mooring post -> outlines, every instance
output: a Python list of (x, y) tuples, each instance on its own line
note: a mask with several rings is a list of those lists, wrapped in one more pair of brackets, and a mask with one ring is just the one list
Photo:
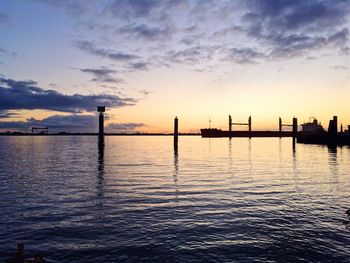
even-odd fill
[(293, 117), (292, 131), (292, 135), (293, 151), (295, 151), (295, 146), (297, 135), (298, 129), (298, 125), (297, 118), (295, 117)]
[(230, 114), (229, 116), (229, 136), (230, 140), (232, 136), (232, 118)]
[(249, 116), (248, 121), (249, 136), (249, 138), (251, 138), (252, 126), (252, 120), (251, 116)]
[[(279, 119), (279, 132), (282, 133), (282, 120), (280, 116)], [(281, 137), (281, 136), (280, 135), (280, 137)]]
[(294, 117), (293, 120), (293, 138), (294, 140), (297, 136), (298, 128), (298, 122), (296, 117)]
[(280, 133), (280, 139), (282, 136), (282, 119), (283, 118), (279, 117), (278, 122), (278, 130)]
[(98, 134), (100, 138), (104, 136), (104, 117), (103, 113), (105, 112), (105, 106), (98, 106), (97, 108), (97, 112), (99, 112), (99, 134)]
[(99, 135), (101, 138), (104, 134), (104, 117), (103, 113), (100, 113), (99, 116)]
[(178, 120), (177, 115), (174, 120), (174, 146), (176, 149), (177, 151), (178, 141)]

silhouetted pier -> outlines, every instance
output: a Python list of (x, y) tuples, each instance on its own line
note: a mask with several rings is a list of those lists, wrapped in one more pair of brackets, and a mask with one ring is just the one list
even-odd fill
[[(202, 137), (230, 137), (228, 138), (237, 137), (250, 137), (248, 138), (257, 137), (291, 137), (296, 138), (298, 131), (298, 125), (297, 118), (293, 118), (292, 124), (283, 124), (281, 118), (279, 118), (279, 131), (252, 131), (252, 118), (250, 115), (247, 123), (243, 122), (233, 122), (230, 114), (229, 116), (229, 130), (227, 131), (215, 128), (201, 129), (201, 133)], [(243, 131), (233, 131), (232, 128), (233, 125), (247, 126), (249, 130)], [(292, 127), (292, 131), (283, 131), (283, 127)]]

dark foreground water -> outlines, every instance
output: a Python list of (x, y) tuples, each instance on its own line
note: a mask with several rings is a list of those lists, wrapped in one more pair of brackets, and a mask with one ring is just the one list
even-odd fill
[(0, 137), (0, 262), (14, 254), (17, 242), (24, 242), (27, 256), (39, 252), (50, 262), (272, 262), (350, 262), (350, 233), (343, 223), (346, 219), (345, 211), (350, 207), (350, 149), (346, 147), (334, 149), (309, 145), (297, 145), (293, 153), (291, 139), (205, 139), (198, 137), (180, 137), (178, 152), (174, 152), (172, 137), (106, 137), (104, 149), (98, 148), (97, 137)]

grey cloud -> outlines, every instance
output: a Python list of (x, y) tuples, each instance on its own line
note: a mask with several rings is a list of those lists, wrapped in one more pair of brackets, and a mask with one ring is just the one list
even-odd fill
[(95, 9), (94, 3), (98, 3), (97, 2), (82, 0), (58, 0), (60, 1), (54, 0), (35, 0), (38, 2), (57, 8), (62, 10), (69, 14), (74, 16), (83, 15), (87, 13), (92, 11), (92, 13)]
[(345, 21), (349, 10), (349, 5), (343, 0), (326, 1), (320, 0), (311, 0), (307, 1), (299, 0), (253, 0), (246, 2), (249, 10), (245, 18), (254, 23), (257, 22), (261, 22), (261, 24), (265, 30), (281, 32), (284, 31), (294, 31), (300, 29), (318, 30), (331, 29)]
[(347, 66), (339, 65), (335, 65), (337, 66), (333, 66), (331, 67), (335, 70), (344, 70), (348, 71), (349, 69), (349, 67)]
[[(55, 115), (39, 120), (34, 118), (30, 118), (25, 121), (0, 121), (0, 129), (14, 129), (18, 130), (27, 131), (32, 127), (48, 127), (51, 132), (65, 131), (68, 132), (97, 132), (98, 126), (98, 117), (95, 115), (83, 115), (74, 114), (70, 115)], [(105, 127), (109, 131), (132, 131), (138, 128), (148, 126), (142, 123), (111, 123)]]
[(16, 129), (24, 131), (29, 129), (32, 127), (48, 127), (50, 131), (54, 130), (55, 131), (59, 130), (81, 132), (96, 132), (98, 126), (97, 124), (98, 120), (97, 116), (91, 115), (78, 115), (75, 114), (71, 115), (65, 115), (67, 116), (59, 115), (55, 115), (39, 120), (34, 118), (30, 118), (25, 121), (4, 121), (0, 122), (0, 129)]
[(323, 37), (303, 35), (273, 35), (269, 37), (271, 41), (275, 44), (274, 48), (270, 55), (273, 57), (281, 57), (296, 56), (301, 55), (308, 51), (325, 47), (329, 46), (333, 46), (342, 48), (347, 41), (349, 34), (348, 29), (344, 28), (339, 31), (332, 34), (327, 37)]
[(323, 48), (331, 45), (342, 50), (348, 40), (348, 30), (344, 28), (350, 8), (346, 1), (337, 0), (333, 1), (312, 0), (308, 1), (283, 0), (255, 0), (245, 2), (248, 10), (242, 19), (250, 36), (263, 41), (271, 46), (272, 50), (269, 56), (288, 57), (302, 55), (315, 49)]
[(60, 115), (54, 115), (49, 117), (42, 120), (38, 120), (34, 118), (31, 118), (27, 120), (26, 125), (35, 126), (43, 126), (48, 127), (52, 129), (60, 129), (64, 128), (73, 129), (94, 128), (92, 129), (97, 128), (97, 120), (97, 116), (89, 115), (78, 115), (75, 114), (71, 115), (64, 116)]
[(211, 60), (213, 53), (220, 47), (214, 46), (196, 46), (192, 47), (180, 50), (172, 50), (167, 52), (166, 55), (165, 60), (173, 63), (188, 64), (192, 65), (198, 63), (202, 60)]
[(242, 33), (244, 32), (244, 28), (240, 26), (229, 26), (231, 27), (223, 28), (213, 33), (212, 36), (214, 38), (231, 37), (238, 33)]
[(139, 58), (139, 56), (131, 54), (116, 51), (102, 48), (97, 48), (92, 42), (88, 41), (76, 41), (76, 46), (80, 49), (90, 54), (106, 58), (108, 58), (115, 61), (127, 61)]
[(125, 26), (119, 29), (118, 32), (126, 34), (131, 37), (136, 38), (140, 38), (146, 40), (150, 40), (154, 41), (155, 40), (170, 39), (172, 36), (173, 30), (168, 27), (163, 27), (163, 28), (156, 26), (150, 26), (146, 24), (135, 24), (133, 25)]
[(138, 62), (134, 63), (129, 63), (127, 67), (129, 68), (127, 69), (136, 70), (147, 70), (148, 68), (148, 63), (144, 62)]
[(0, 110), (32, 109), (40, 109), (67, 112), (95, 111), (97, 105), (104, 105), (109, 108), (135, 105), (137, 101), (132, 98), (124, 98), (114, 95), (103, 94), (95, 95), (83, 95), (79, 94), (69, 95), (65, 95), (54, 90), (45, 90), (37, 86), (37, 83), (33, 81), (18, 81), (4, 78), (0, 78)]
[(153, 93), (154, 92), (149, 90), (144, 89), (140, 90), (136, 90), (145, 97), (143, 98), (146, 99), (147, 98), (149, 94)]
[(94, 77), (91, 81), (100, 82), (121, 83), (124, 81), (122, 79), (111, 76), (112, 74), (117, 73), (117, 71), (104, 67), (100, 67), (102, 68), (90, 68), (80, 69), (81, 72), (92, 74)]
[(137, 128), (143, 127), (147, 127), (148, 126), (143, 123), (110, 123), (107, 128), (110, 130), (123, 131), (132, 131), (136, 129)]
[(156, 20), (163, 20), (167, 18), (167, 12), (169, 12), (175, 8), (182, 8), (187, 5), (187, 1), (181, 0), (174, 1), (172, 0), (164, 0), (160, 1), (156, 0), (115, 0), (105, 7), (107, 11), (114, 16), (122, 17), (122, 18), (130, 20), (134, 18), (148, 18)]
[(265, 58), (264, 54), (255, 50), (251, 48), (232, 48), (227, 50), (227, 55), (226, 59), (230, 61), (232, 61), (239, 64), (253, 64), (257, 63), (259, 59)]

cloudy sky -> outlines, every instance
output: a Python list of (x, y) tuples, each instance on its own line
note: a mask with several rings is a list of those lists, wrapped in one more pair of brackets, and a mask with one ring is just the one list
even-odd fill
[(216, 128), (227, 128), (227, 117), (230, 113), (235, 121), (246, 121), (250, 114), (253, 119), (253, 129), (277, 129), (279, 115), (288, 123), (296, 115), (300, 122), (308, 121), (310, 117), (317, 117), (325, 127), (332, 115), (338, 115), (342, 124), (350, 124), (350, 47), (349, 43), (350, 17), (350, 1), (346, 0), (261, 0), (233, 1), (205, 0), (201, 1), (135, 0), (0, 0), (0, 130), (21, 129), (42, 125), (61, 130), (96, 130), (95, 105), (107, 105), (107, 123), (109, 131), (129, 131), (168, 132), (172, 130), (173, 118), (177, 115), (180, 120), (180, 130), (184, 132), (195, 131), (208, 126), (209, 117)]

